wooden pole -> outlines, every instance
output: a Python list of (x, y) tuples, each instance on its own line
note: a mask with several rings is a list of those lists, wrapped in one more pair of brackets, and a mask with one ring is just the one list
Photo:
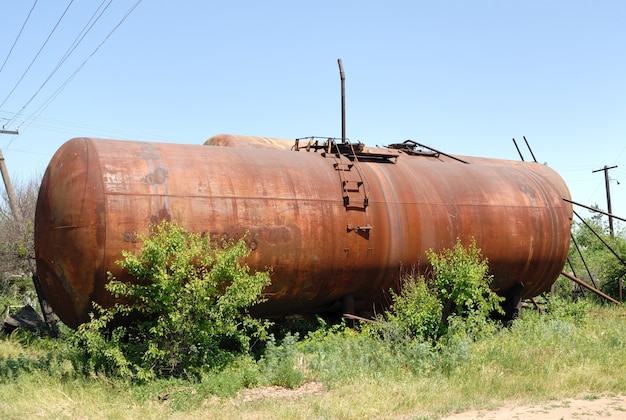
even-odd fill
[(608, 174), (608, 170), (612, 169), (617, 168), (617, 166), (607, 167), (606, 165), (601, 169), (592, 171), (592, 173), (603, 171), (605, 178), (605, 185), (607, 201), (607, 209), (609, 220), (609, 229), (611, 238), (614, 238), (613, 218), (612, 211), (611, 201), (610, 188), (610, 180)]
[(0, 149), (0, 172), (2, 176), (7, 193), (10, 207), (12, 212), (13, 216), (17, 222), (23, 222), (23, 217), (21, 211), (18, 205), (16, 197), (6, 165), (4, 157)]

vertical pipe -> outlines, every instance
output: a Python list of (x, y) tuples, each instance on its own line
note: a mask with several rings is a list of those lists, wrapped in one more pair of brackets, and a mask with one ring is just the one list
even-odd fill
[(342, 124), (342, 133), (341, 137), (343, 143), (346, 139), (345, 122), (345, 76), (344, 72), (341, 58), (338, 58), (338, 64), (340, 73), (341, 83), (341, 110), (342, 116), (341, 114)]

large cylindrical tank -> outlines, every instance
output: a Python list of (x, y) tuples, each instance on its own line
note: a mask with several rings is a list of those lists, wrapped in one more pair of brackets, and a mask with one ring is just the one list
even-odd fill
[(387, 291), (399, 283), (401, 269), (426, 270), (426, 251), (453, 247), (458, 237), (466, 245), (473, 237), (487, 260), (494, 278), (492, 288), (502, 294), (523, 282), (523, 297), (533, 296), (548, 289), (558, 276), (568, 254), (572, 206), (562, 199), (570, 196), (562, 179), (547, 166), (535, 163), (464, 157), (462, 161), (438, 154), (415, 156), (386, 148), (356, 157), (314, 149), (287, 150), (171, 144), (79, 138), (66, 142), (53, 157), (42, 180), (36, 211), (35, 238), (37, 269), (46, 298), (63, 322), (74, 327), (87, 320), (94, 301), (106, 306), (114, 301), (105, 288), (108, 270), (122, 280), (126, 276), (114, 262), (122, 258), (121, 250), (138, 251), (137, 234), (147, 234), (150, 224), (169, 219), (216, 239), (238, 239), (248, 230), (247, 240), (253, 250), (246, 261), (254, 271), (272, 267), (271, 284), (266, 292), (269, 299), (255, 312), (263, 316), (321, 311), (348, 296), (370, 309), (385, 304)]

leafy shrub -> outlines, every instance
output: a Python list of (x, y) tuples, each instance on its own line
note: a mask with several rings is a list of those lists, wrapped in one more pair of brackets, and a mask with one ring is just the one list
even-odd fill
[(252, 338), (265, 339), (268, 322), (250, 317), (248, 307), (262, 301), (262, 289), (269, 284), (269, 274), (265, 272), (250, 273), (248, 267), (239, 261), (250, 253), (244, 241), (221, 245), (210, 243), (208, 238), (189, 232), (177, 225), (165, 222), (153, 227), (151, 236), (140, 236), (143, 246), (139, 255), (123, 252), (124, 259), (116, 262), (134, 278), (133, 283), (119, 281), (110, 275), (107, 290), (122, 301), (111, 308), (103, 308), (95, 304), (91, 321), (79, 327), (76, 336), (77, 344), (85, 348), (88, 361), (94, 370), (102, 370), (125, 377), (139, 379), (186, 374), (198, 375), (202, 368), (221, 366), (232, 360), (235, 354), (248, 352)]
[(428, 256), (429, 261), (433, 268), (433, 283), (434, 289), (443, 306), (442, 315), (442, 324), (447, 325), (447, 320), (452, 314), (466, 318), (470, 315), (486, 320), (494, 311), (503, 314), (500, 302), (504, 300), (489, 289), (492, 278), (488, 273), (488, 260), (482, 258), (480, 249), (476, 247), (475, 241), (471, 242), (468, 247), (464, 247), (458, 239), (453, 249), (445, 249), (439, 254), (429, 251)]
[(390, 311), (386, 315), (386, 328), (382, 330), (384, 338), (394, 341), (401, 341), (405, 339), (417, 339), (421, 341), (434, 336), (439, 330), (442, 314), (442, 305), (436, 294), (432, 292), (424, 277), (409, 276), (403, 281), (401, 293), (395, 293), (392, 289), (390, 292), (393, 304)]
[(455, 320), (454, 329), (456, 335), (461, 328), (464, 333), (474, 336), (492, 330), (492, 323), (489, 318), (493, 312), (503, 313), (500, 303), (503, 299), (490, 290), (489, 286), (492, 279), (488, 272), (488, 261), (481, 258), (481, 253), (473, 240), (466, 248), (458, 240), (452, 249), (445, 249), (439, 253), (429, 251), (427, 255), (432, 268), (431, 277), (421, 276), (417, 278), (410, 276), (405, 278), (399, 294), (391, 290), (392, 304), (389, 310), (385, 312), (383, 321), (377, 330), (384, 336), (399, 339), (435, 341), (448, 333), (451, 318)]

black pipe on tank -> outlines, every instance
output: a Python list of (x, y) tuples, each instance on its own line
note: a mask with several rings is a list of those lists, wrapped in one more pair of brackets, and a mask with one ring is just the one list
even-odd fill
[(345, 74), (343, 69), (342, 62), (341, 58), (338, 58), (338, 64), (340, 73), (341, 83), (341, 96), (342, 128), (342, 142), (346, 141), (345, 118)]

